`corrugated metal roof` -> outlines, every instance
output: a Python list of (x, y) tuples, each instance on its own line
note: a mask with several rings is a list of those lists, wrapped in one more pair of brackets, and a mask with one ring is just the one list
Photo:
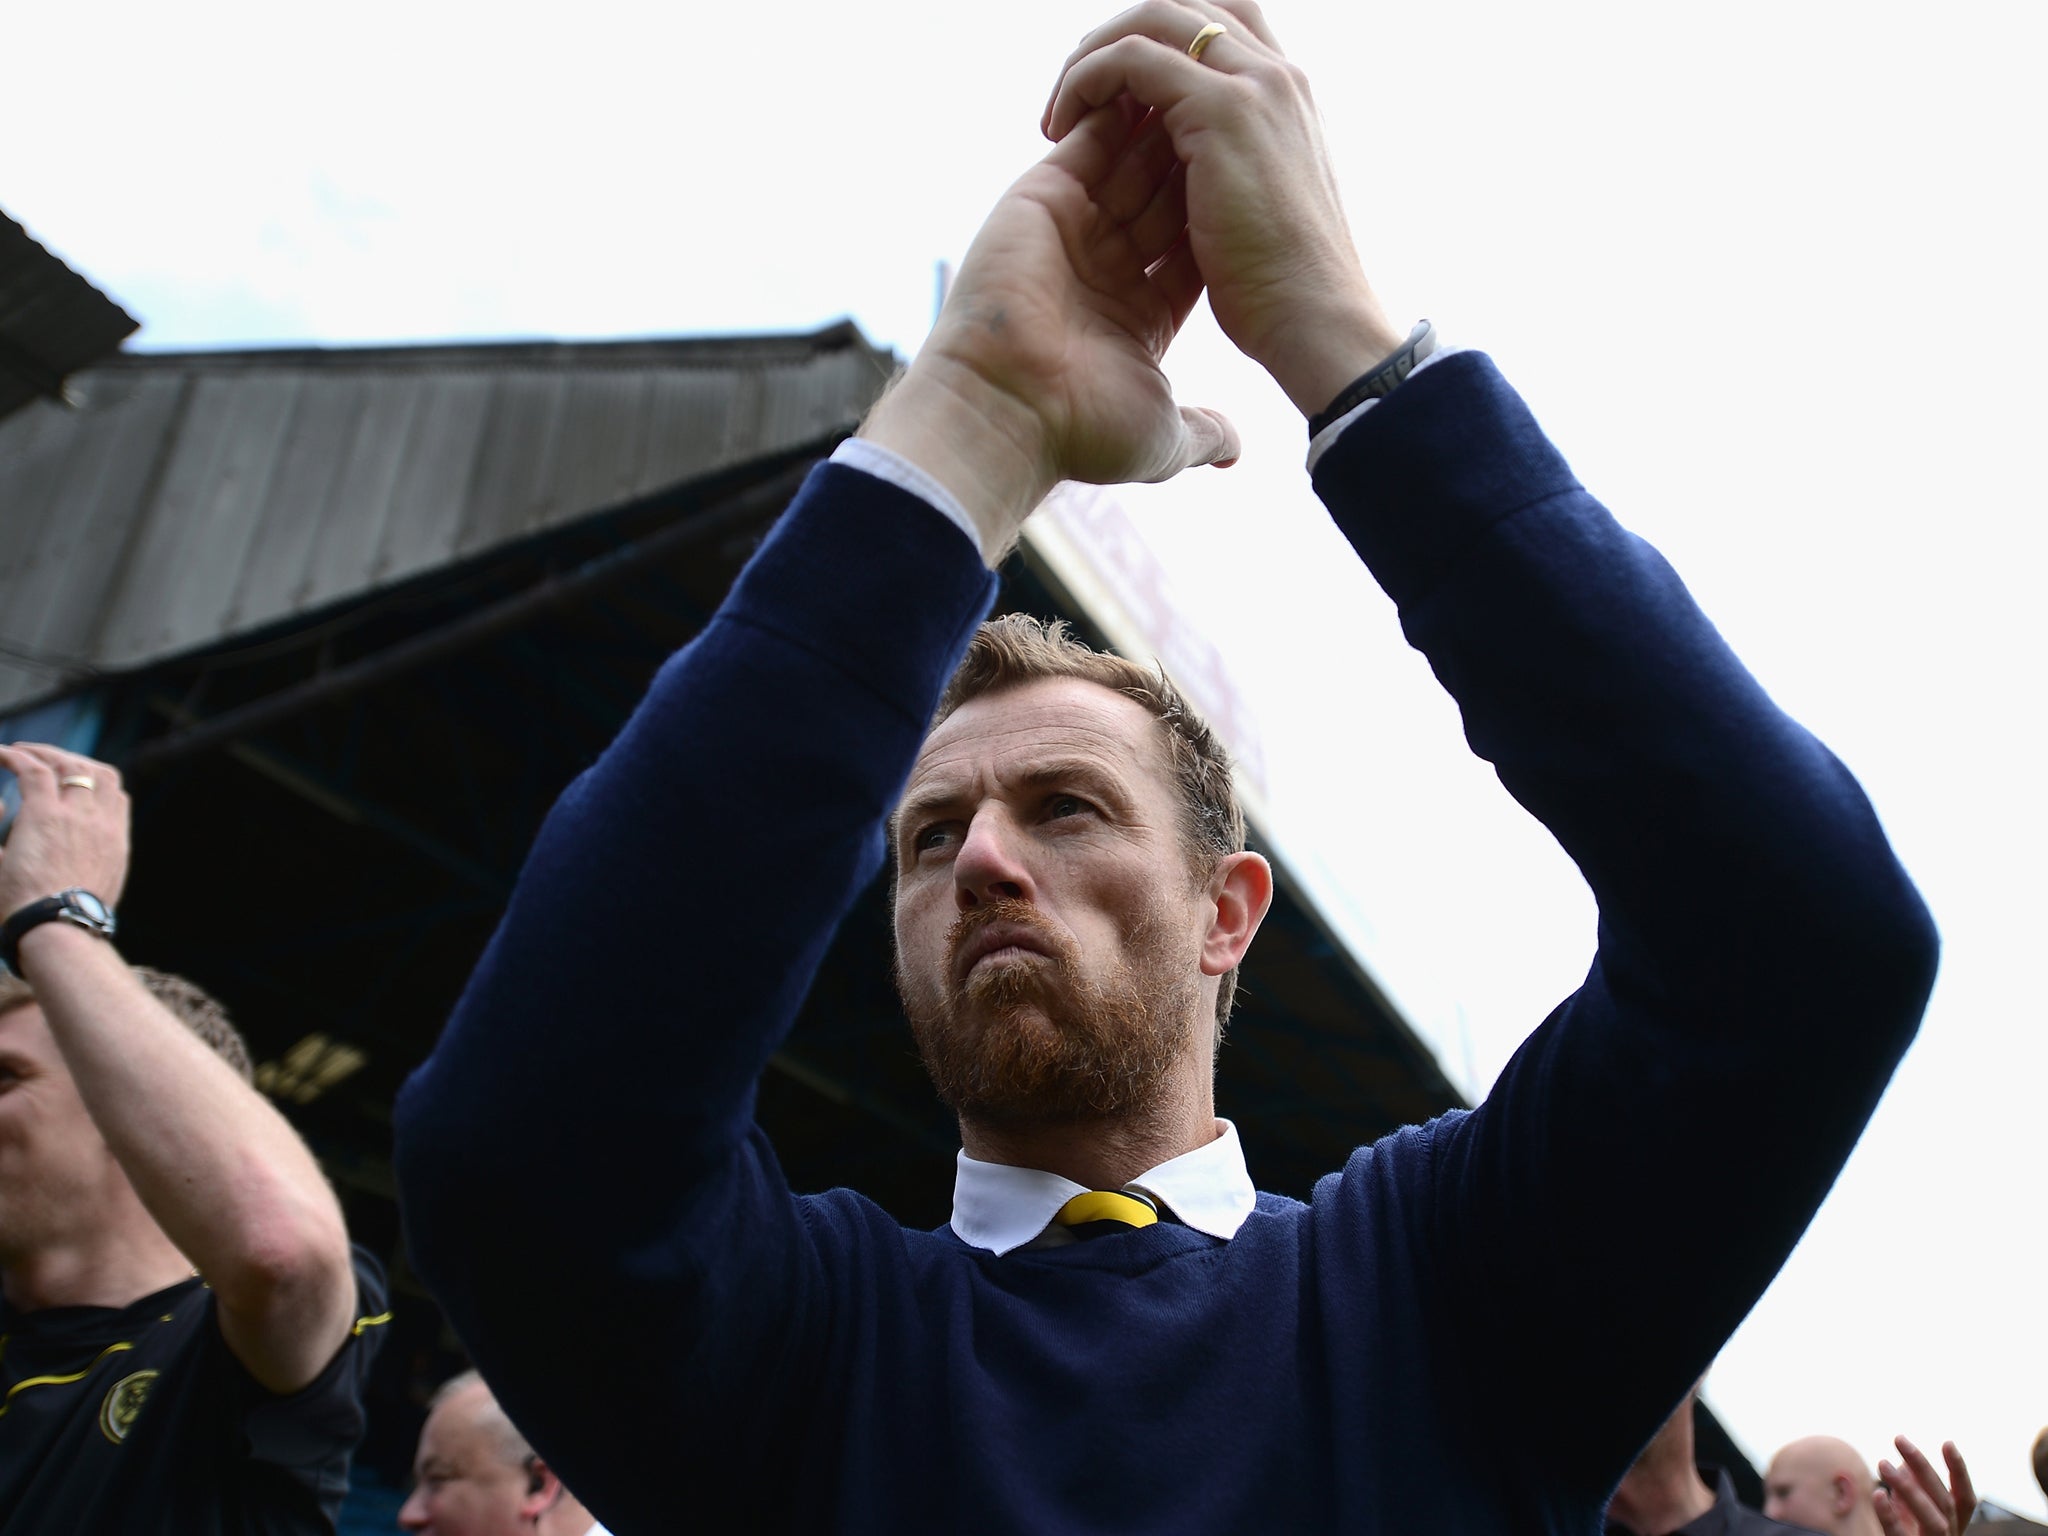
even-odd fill
[(0, 709), (49, 693), (92, 671), (121, 670), (304, 614), (562, 524), (851, 429), (879, 391), (895, 361), (846, 322), (813, 334), (605, 343), (546, 343), (121, 355), (72, 379), (73, 406), (41, 402), (0, 423)]
[(0, 418), (38, 398), (59, 396), (66, 377), (109, 354), (137, 329), (137, 322), (98, 289), (31, 238), (20, 224), (0, 213)]

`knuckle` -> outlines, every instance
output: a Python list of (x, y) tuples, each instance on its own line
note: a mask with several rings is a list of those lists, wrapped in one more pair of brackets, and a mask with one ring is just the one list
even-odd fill
[(1215, 0), (1219, 7), (1251, 30), (1263, 32), (1265, 24), (1264, 13), (1255, 0)]
[(1264, 94), (1254, 74), (1247, 72), (1219, 77), (1219, 93), (1227, 106), (1227, 110), (1240, 117), (1257, 111), (1259, 99)]

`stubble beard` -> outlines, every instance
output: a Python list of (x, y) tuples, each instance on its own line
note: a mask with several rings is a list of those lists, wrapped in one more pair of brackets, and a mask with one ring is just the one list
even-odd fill
[[(959, 917), (947, 936), (948, 979), (938, 997), (910, 985), (899, 960), (897, 984), (926, 1068), (942, 1100), (962, 1119), (994, 1125), (1077, 1122), (1142, 1116), (1158, 1107), (1168, 1080), (1192, 1041), (1201, 992), (1192, 942), (1175, 943), (1173, 931), (1156, 913), (1147, 913), (1124, 934), (1121, 952), (1101, 979), (1086, 977), (1071, 943), (1051, 930), (1028, 902), (1000, 899)], [(1047, 952), (1040, 961), (978, 965), (961, 984), (951, 983), (952, 959), (976, 931), (998, 921), (1028, 929)]]
[(83, 1213), (89, 1214), (100, 1206), (100, 1188), (71, 1176), (72, 1169), (53, 1170), (47, 1159), (35, 1160), (21, 1143), (12, 1138), (0, 1148), (0, 1269), (11, 1269), (77, 1237)]

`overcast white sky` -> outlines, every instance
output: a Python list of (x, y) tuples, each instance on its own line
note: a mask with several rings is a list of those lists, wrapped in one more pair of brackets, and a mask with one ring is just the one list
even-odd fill
[[(1755, 1455), (1806, 1432), (1841, 1433), (1875, 1459), (1894, 1432), (1960, 1440), (1987, 1496), (2041, 1516), (2026, 1449), (2048, 1417), (2044, 1094), (2042, 734), (2045, 288), (2039, 6), (1332, 5), (1269, 9), (1318, 84), (1361, 249), (1394, 308), (1494, 353), (1594, 490), (1665, 551), (1766, 686), (1859, 772), (1946, 933), (1945, 965), (1926, 1027), (1833, 1199), (1715, 1372), (1709, 1394)], [(850, 312), (875, 339), (912, 351), (929, 320), (935, 261), (957, 256), (1000, 187), (1041, 151), (1036, 114), (1067, 48), (1112, 8), (1050, 0), (1025, 8), (884, 0), (863, 10), (821, 6), (232, 5), (10, 7), (0, 125), (0, 205), (145, 320), (141, 346), (806, 329)], [(1199, 315), (1170, 367), (1184, 398), (1230, 410), (1247, 438), (1245, 463), (1126, 500), (1259, 712), (1278, 837), (1466, 1080), (1481, 1086), (1586, 967), (1594, 915), (1572, 866), (1464, 751), (1455, 716), (1306, 491), (1299, 418)], [(1340, 668), (1357, 677), (1360, 705), (1333, 719), (1304, 695)]]

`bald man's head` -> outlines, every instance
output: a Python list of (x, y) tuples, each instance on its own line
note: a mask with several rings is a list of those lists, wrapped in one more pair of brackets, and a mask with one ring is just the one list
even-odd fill
[(421, 1434), (415, 1464), (416, 1487), (399, 1512), (400, 1527), (419, 1536), (580, 1536), (592, 1526), (591, 1517), (528, 1444), (479, 1375), (472, 1370), (449, 1380), (435, 1393)]
[(1786, 1445), (1773, 1457), (1765, 1478), (1765, 1514), (1772, 1519), (1836, 1536), (1878, 1536), (1880, 1528), (1870, 1497), (1876, 1484), (1870, 1469), (1851, 1445), (1833, 1437), (1813, 1436)]

